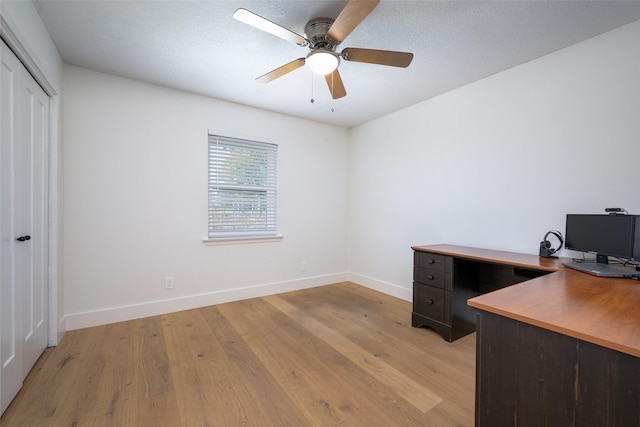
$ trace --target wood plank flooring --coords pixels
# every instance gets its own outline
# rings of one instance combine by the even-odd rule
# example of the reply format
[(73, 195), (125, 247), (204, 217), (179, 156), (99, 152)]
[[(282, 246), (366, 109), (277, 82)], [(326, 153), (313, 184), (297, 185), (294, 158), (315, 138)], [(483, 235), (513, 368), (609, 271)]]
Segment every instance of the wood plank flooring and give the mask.
[(2, 427), (27, 426), (158, 426), (181, 427), (204, 426), (386, 426), (474, 426), (475, 333), (449, 344), (432, 330), (411, 328), (411, 304), (351, 283), (341, 283), (326, 286), (68, 332), (56, 348), (47, 349), (25, 381), (24, 387), (0, 420)]

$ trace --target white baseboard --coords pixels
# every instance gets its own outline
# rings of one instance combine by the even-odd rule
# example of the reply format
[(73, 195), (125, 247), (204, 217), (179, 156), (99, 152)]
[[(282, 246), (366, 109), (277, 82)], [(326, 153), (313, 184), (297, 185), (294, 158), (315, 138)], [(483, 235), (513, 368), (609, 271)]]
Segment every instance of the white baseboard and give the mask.
[(413, 298), (413, 292), (411, 288), (405, 288), (389, 283), (355, 273), (349, 273), (349, 281), (383, 293), (407, 301), (412, 302)]
[(349, 273), (337, 274), (307, 278), (214, 292), (171, 299), (154, 301), (145, 303), (116, 307), (94, 311), (68, 314), (64, 317), (62, 330), (66, 331), (136, 319), (219, 304), (303, 289), (343, 282), (349, 280)]

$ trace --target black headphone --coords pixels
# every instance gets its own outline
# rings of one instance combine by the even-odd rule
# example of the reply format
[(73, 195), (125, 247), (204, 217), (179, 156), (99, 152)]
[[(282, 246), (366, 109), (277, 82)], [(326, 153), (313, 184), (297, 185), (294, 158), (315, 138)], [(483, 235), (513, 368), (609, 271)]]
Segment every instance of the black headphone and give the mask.
[[(540, 242), (540, 246), (539, 255), (541, 257), (554, 257), (553, 254), (559, 251), (562, 248), (563, 242), (564, 244), (562, 235), (559, 231), (553, 230), (549, 230), (545, 235), (542, 242)], [(548, 239), (547, 239), (550, 235), (554, 235), (559, 241), (557, 248), (552, 248), (550, 243)]]

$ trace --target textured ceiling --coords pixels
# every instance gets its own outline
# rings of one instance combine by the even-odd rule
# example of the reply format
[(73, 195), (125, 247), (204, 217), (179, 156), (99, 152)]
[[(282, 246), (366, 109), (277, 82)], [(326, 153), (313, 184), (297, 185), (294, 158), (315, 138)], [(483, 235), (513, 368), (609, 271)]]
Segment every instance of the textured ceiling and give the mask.
[(349, 128), (539, 57), (633, 21), (640, 19), (640, 1), (538, 1), (428, 1), (383, 0), (338, 48), (355, 47), (414, 52), (414, 60), (407, 69), (343, 61), (339, 69), (347, 91), (346, 98), (332, 100), (324, 80), (303, 67), (268, 84), (258, 83), (255, 78), (297, 58), (306, 56), (308, 50), (234, 20), (231, 15), (238, 8), (246, 8), (303, 36), (306, 21), (318, 17), (336, 18), (347, 1), (260, 0), (158, 1), (110, 0), (39, 0), (34, 2), (65, 63), (252, 106)]

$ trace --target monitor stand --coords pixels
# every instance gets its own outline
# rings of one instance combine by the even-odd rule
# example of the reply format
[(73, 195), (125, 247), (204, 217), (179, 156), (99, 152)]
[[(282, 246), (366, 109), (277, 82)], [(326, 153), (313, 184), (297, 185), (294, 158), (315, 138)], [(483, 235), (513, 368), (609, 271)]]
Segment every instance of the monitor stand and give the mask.
[(565, 266), (582, 272), (601, 277), (616, 277), (637, 278), (637, 272), (620, 267), (609, 265), (608, 260), (608, 256), (597, 254), (596, 259), (597, 262), (572, 262), (562, 264)]

